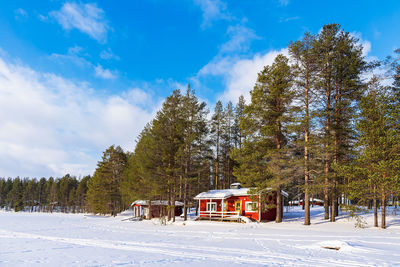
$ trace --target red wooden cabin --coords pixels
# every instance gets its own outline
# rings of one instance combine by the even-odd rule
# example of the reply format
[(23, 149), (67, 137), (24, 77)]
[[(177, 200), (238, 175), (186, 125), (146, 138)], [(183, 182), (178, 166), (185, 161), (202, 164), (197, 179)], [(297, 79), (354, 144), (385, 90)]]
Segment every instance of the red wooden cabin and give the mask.
[[(231, 189), (217, 190), (212, 190), (198, 194), (194, 199), (199, 200), (199, 217), (202, 219), (228, 219), (243, 216), (256, 221), (270, 221), (275, 220), (276, 216), (276, 192), (270, 189), (261, 190), (261, 193), (255, 195), (250, 192), (250, 188), (241, 188), (239, 183), (231, 184)], [(283, 213), (283, 198), (288, 196), (287, 192), (282, 191), (282, 206), (281, 213)], [(264, 200), (260, 205), (260, 199)]]
[[(310, 198), (310, 205), (322, 206), (324, 205), (324, 201), (320, 199), (312, 198)], [(300, 201), (296, 200), (292, 201), (289, 201), (289, 206), (302, 206), (303, 204), (303, 200), (301, 199)]]
[[(147, 200), (135, 200), (131, 205), (134, 215), (134, 217), (141, 217), (145, 219), (149, 219), (151, 214), (151, 218), (156, 218), (160, 217), (162, 213), (165, 214), (168, 206), (168, 201), (162, 200), (155, 200), (151, 201), (151, 206), (149, 206), (149, 201)], [(182, 214), (183, 204), (182, 202), (175, 201), (175, 216), (179, 216)]]

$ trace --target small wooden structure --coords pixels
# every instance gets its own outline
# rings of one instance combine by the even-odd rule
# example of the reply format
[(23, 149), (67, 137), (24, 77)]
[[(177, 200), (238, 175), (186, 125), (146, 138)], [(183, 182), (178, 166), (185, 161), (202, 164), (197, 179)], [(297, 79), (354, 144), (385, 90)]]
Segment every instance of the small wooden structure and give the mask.
[[(269, 188), (260, 191), (258, 194), (252, 193), (250, 188), (241, 188), (239, 182), (231, 185), (231, 189), (217, 190), (212, 190), (198, 194), (194, 199), (199, 200), (199, 219), (217, 220), (226, 221), (240, 221), (240, 217), (243, 216), (256, 221), (271, 221), (276, 219), (276, 191)], [(283, 213), (283, 199), (289, 195), (282, 190), (282, 198), (281, 213)]]
[[(155, 200), (151, 201), (151, 205), (149, 205), (149, 201), (147, 200), (136, 200), (131, 204), (131, 208), (133, 212), (134, 217), (140, 217), (145, 219), (154, 218), (158, 218), (162, 216), (162, 214), (167, 215), (168, 201), (162, 200)], [(175, 201), (175, 216), (180, 216), (182, 213), (184, 203), (177, 201)]]

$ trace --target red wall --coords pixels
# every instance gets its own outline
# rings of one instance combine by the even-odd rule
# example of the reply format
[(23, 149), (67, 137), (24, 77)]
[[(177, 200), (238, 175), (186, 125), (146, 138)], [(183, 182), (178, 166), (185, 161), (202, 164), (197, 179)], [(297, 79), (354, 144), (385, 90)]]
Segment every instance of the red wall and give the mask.
[[(241, 209), (240, 216), (244, 216), (257, 221), (259, 220), (259, 211), (251, 212), (245, 212), (245, 203), (253, 200), (248, 196), (233, 196), (224, 200), (227, 206), (227, 211), (234, 212), (235, 210), (235, 201), (241, 201)], [(261, 213), (261, 221), (268, 221), (275, 220), (276, 216), (276, 208), (270, 208)], [(211, 201), (208, 199), (201, 199), (200, 202), (200, 211), (206, 211), (207, 203)], [(222, 207), (220, 199), (212, 199), (211, 202), (217, 202), (217, 211), (220, 212)], [(269, 200), (269, 204), (276, 204), (276, 195)], [(204, 214), (200, 217), (208, 217), (208, 214)]]

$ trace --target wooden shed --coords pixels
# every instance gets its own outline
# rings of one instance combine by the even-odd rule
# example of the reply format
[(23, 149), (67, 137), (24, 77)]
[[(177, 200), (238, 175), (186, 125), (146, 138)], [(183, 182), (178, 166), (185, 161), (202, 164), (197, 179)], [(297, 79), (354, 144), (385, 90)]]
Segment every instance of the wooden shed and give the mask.
[[(310, 205), (322, 206), (324, 205), (324, 201), (320, 199), (314, 198), (310, 198)], [(302, 206), (303, 204), (303, 200), (301, 199), (299, 200), (297, 200), (289, 201), (289, 206)]]
[[(217, 190), (212, 190), (198, 194), (194, 199), (199, 200), (199, 218), (204, 219), (229, 220), (243, 216), (256, 221), (271, 221), (276, 219), (276, 191), (269, 188), (262, 190), (257, 193), (252, 192), (251, 188), (241, 188), (239, 182), (231, 185), (231, 189)], [(283, 198), (288, 196), (288, 194), (282, 190), (282, 198), (281, 213), (283, 213)]]
[[(151, 214), (151, 218), (157, 218), (161, 216), (161, 214), (167, 214), (168, 201), (162, 200), (155, 200), (151, 201), (151, 206), (149, 206), (149, 201), (147, 200), (136, 200), (131, 204), (131, 208), (133, 211), (135, 217), (141, 217), (145, 219), (149, 219)], [(179, 216), (182, 214), (183, 208), (184, 203), (177, 201), (175, 201), (175, 216)]]

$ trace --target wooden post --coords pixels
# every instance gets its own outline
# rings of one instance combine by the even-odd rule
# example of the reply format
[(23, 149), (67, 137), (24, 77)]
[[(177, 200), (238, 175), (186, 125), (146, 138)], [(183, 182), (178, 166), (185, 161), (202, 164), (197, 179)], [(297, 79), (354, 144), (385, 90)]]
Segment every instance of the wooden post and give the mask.
[(209, 213), (209, 220), (211, 220), (211, 199), (209, 199), (210, 206), (209, 204), (210, 210), (208, 211)]
[(222, 216), (222, 220), (224, 217), (224, 201), (225, 200), (221, 199), (221, 204)]
[(261, 192), (259, 195), (258, 202), (259, 216), (258, 222), (262, 221), (261, 220), (261, 207), (260, 203), (261, 197)]

